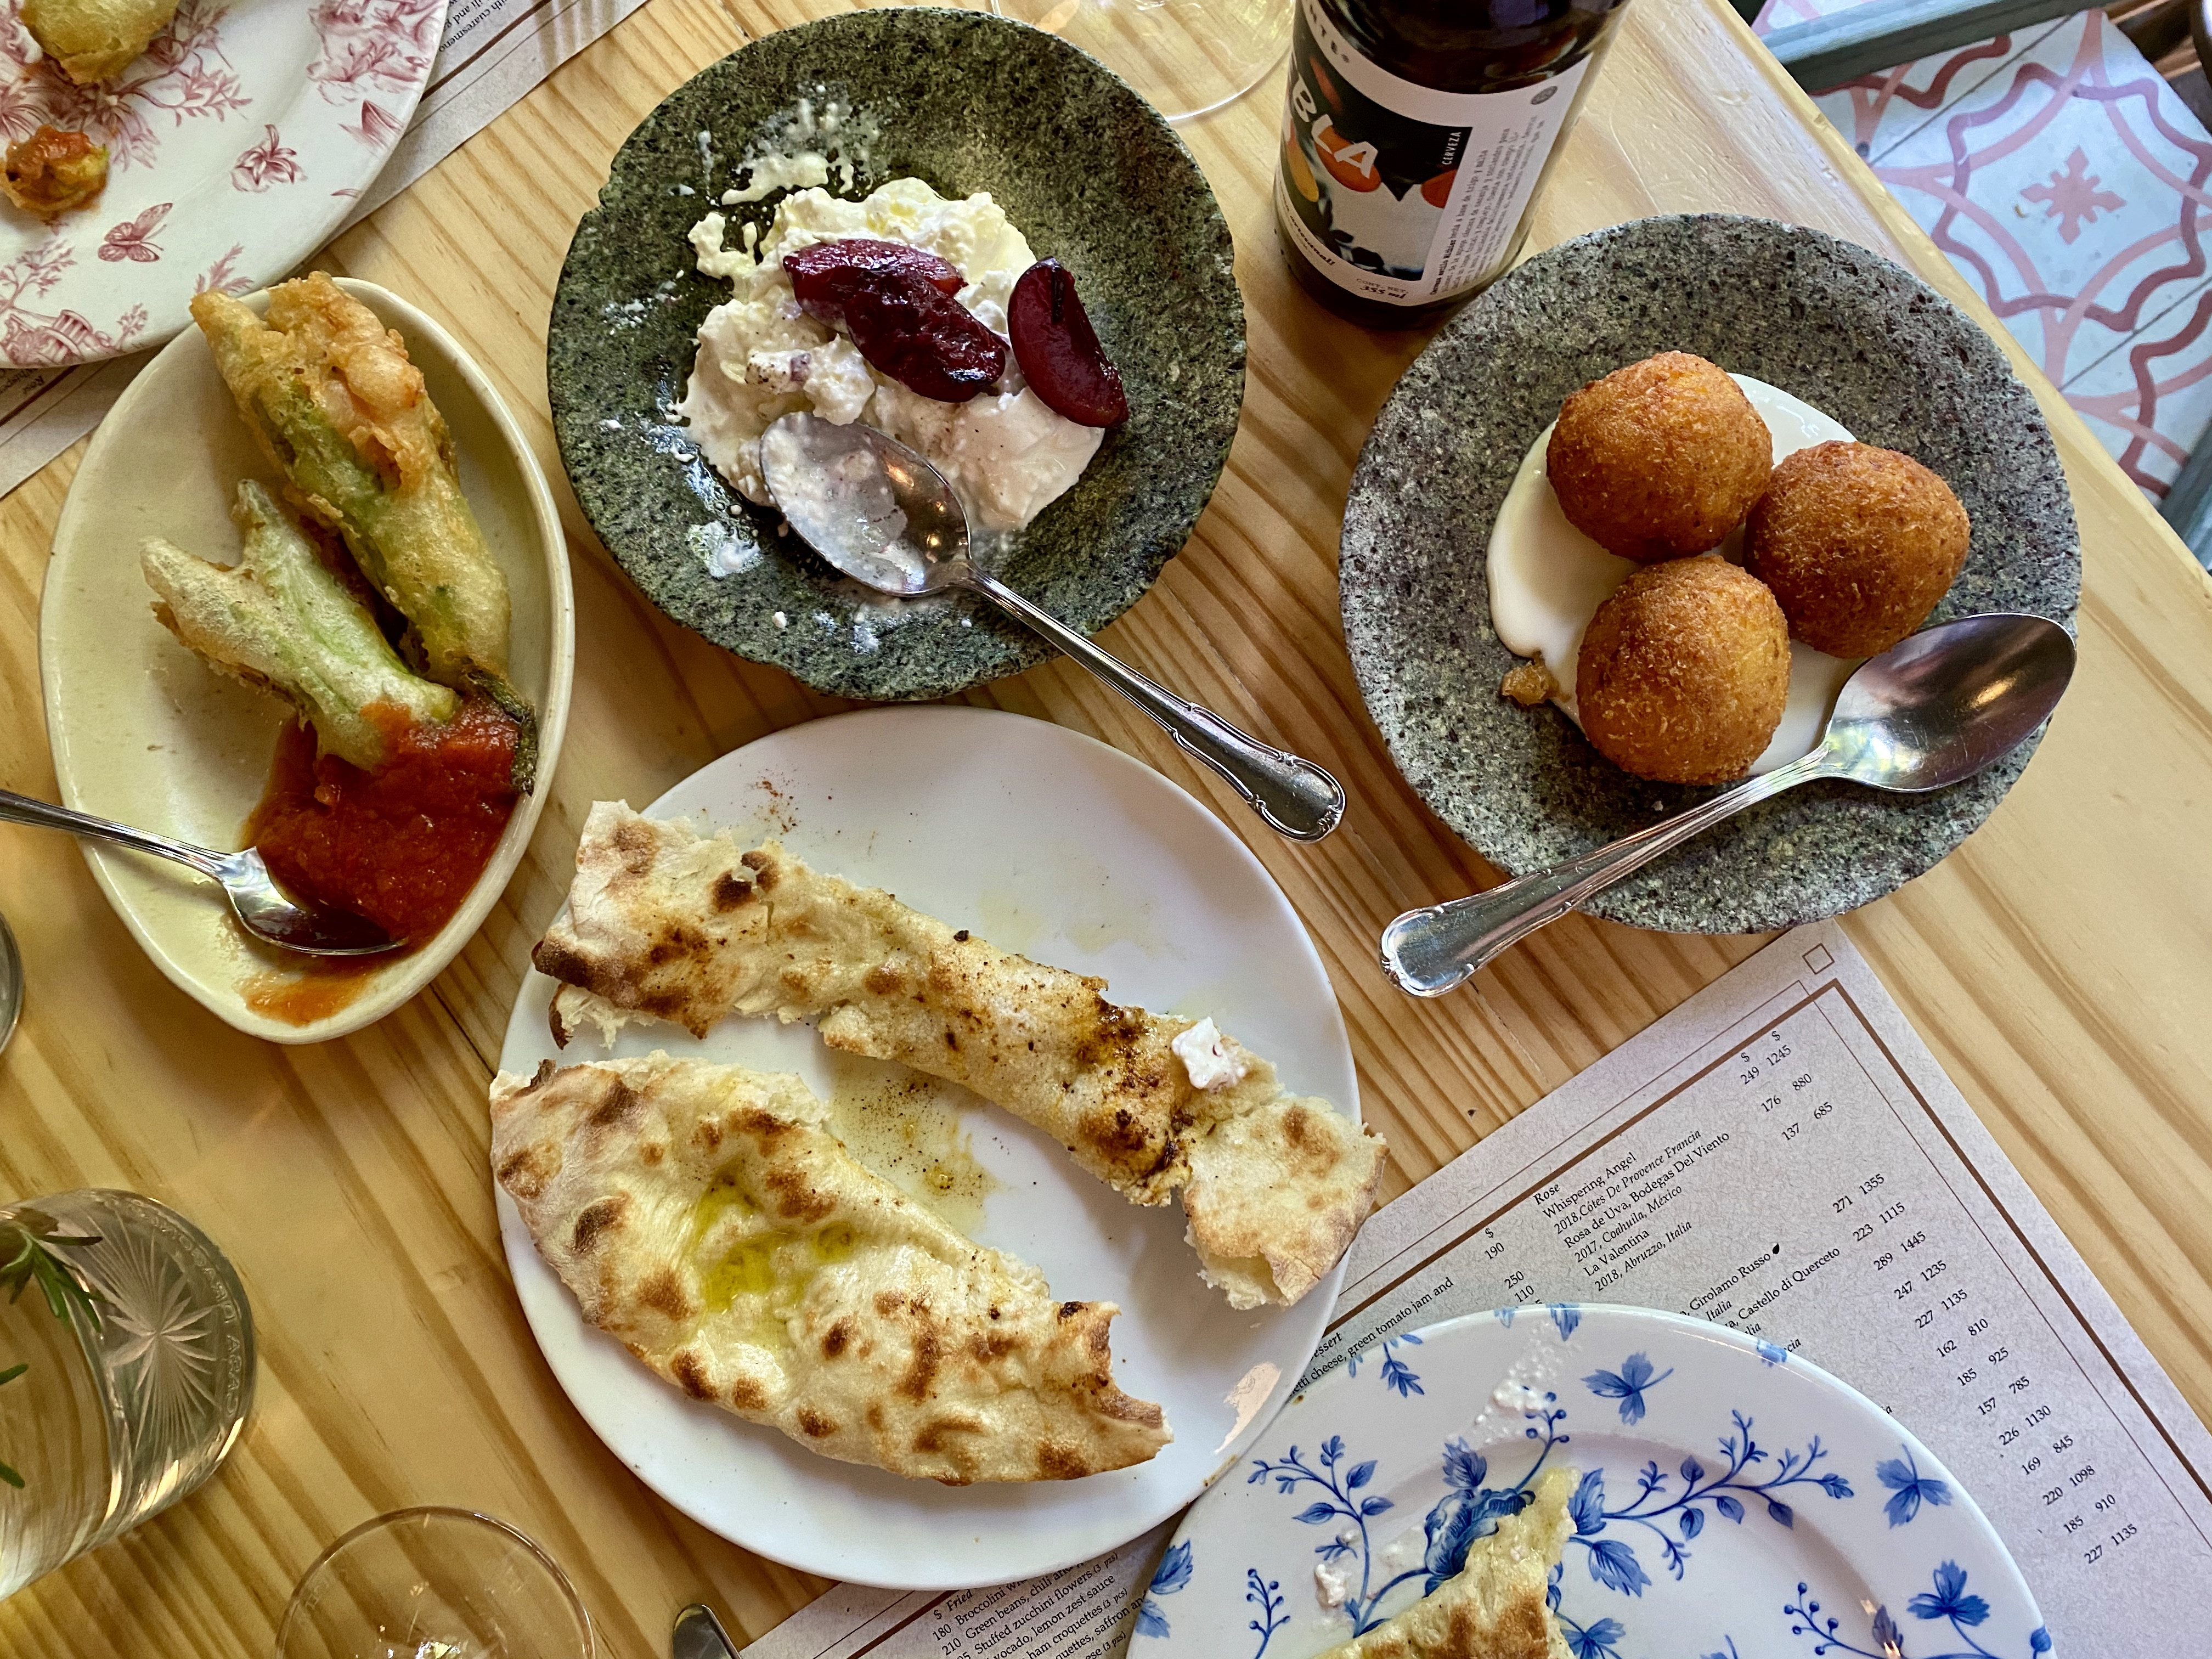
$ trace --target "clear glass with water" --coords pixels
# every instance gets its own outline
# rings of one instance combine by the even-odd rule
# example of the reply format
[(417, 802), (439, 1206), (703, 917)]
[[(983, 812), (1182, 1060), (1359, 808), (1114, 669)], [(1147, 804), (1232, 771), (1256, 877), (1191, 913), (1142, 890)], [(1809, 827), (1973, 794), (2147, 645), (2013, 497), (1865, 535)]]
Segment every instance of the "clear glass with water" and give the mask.
[[(11, 1303), (0, 1290), (0, 1375), (24, 1366), (0, 1391), (0, 1599), (81, 1553), (106, 1543), (190, 1493), (215, 1472), (236, 1441), (251, 1404), (256, 1369), (252, 1314), (235, 1273), (207, 1237), (173, 1211), (137, 1194), (84, 1189), (0, 1208), (0, 1272), (32, 1263)], [(46, 1291), (57, 1287), (66, 1316), (56, 1317)], [(72, 1295), (60, 1273), (83, 1292)]]

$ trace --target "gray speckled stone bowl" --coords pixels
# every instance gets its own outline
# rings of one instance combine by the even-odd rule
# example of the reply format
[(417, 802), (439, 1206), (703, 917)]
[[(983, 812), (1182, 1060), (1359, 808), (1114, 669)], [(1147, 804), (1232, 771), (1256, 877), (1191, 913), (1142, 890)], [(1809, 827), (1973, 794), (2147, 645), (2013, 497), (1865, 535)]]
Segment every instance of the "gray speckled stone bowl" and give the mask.
[[(1341, 544), (1340, 599), (1351, 653), (1367, 705), (1406, 777), (1440, 817), (1487, 860), (1511, 875), (1539, 869), (1641, 828), (1713, 792), (1638, 780), (1605, 761), (1555, 708), (1524, 710), (1499, 696), (1499, 682), (1516, 661), (1491, 628), (1485, 559), (1492, 520), (1523, 454), (1568, 394), (1617, 368), (1667, 349), (1687, 350), (1779, 386), (1834, 416), (1863, 441), (1911, 453), (1947, 479), (1973, 520), (1969, 561), (1933, 619), (1991, 611), (2034, 611), (2070, 626), (2079, 596), (2081, 555), (2060, 460), (2033, 400), (1980, 329), (1917, 278), (1869, 251), (1808, 229), (1729, 216), (1690, 216), (1637, 221), (1561, 244), (1530, 258), (1458, 316), (1409, 368), (1367, 440), (1349, 495)], [(1854, 909), (1928, 870), (1983, 822), (2027, 763), (2033, 742), (1964, 785), (1922, 797), (1888, 795), (1838, 782), (1808, 785), (1743, 813), (1597, 898), (1588, 908), (1610, 919), (1661, 931), (1724, 933), (1777, 929)]]
[[(1087, 635), (1134, 604), (1187, 539), (1223, 468), (1241, 408), (1246, 345), (1230, 235), (1211, 190), (1182, 141), (1147, 104), (1098, 63), (1051, 35), (987, 14), (903, 8), (838, 15), (781, 32), (737, 52), (671, 94), (623, 144), (596, 208), (580, 221), (558, 284), (550, 326), (547, 370), (560, 451), (586, 514), (633, 580), (669, 615), (726, 647), (835, 694), (882, 700), (935, 697), (1033, 665), (1049, 653), (1033, 635), (963, 594), (908, 606), (865, 599), (718, 477), (665, 409), (684, 393), (700, 321), (732, 287), (697, 274), (685, 234), (730, 184), (750, 142), (779, 126), (801, 97), (841, 100), (881, 126), (854, 194), (911, 174), (949, 198), (989, 191), (1038, 253), (1068, 265), (1131, 398), (1132, 420), (1109, 434), (1080, 481), (1007, 548), (997, 568), (1013, 586)], [(748, 219), (766, 228), (780, 196), (726, 211), (731, 246)], [(706, 553), (719, 544), (744, 568), (719, 579), (708, 574)]]

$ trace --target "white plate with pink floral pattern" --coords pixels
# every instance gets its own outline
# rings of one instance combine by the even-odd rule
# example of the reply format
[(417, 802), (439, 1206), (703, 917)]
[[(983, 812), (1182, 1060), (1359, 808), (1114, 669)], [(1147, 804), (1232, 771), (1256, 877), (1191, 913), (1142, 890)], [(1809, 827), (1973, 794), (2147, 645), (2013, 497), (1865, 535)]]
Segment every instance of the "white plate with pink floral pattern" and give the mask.
[(13, 144), (44, 125), (85, 131), (111, 151), (107, 187), (88, 207), (49, 222), (0, 199), (0, 363), (28, 368), (102, 360), (162, 343), (186, 324), (192, 295), (213, 287), (243, 295), (286, 275), (341, 224), (391, 155), (426, 84), (441, 33), (447, 0), (186, 0), (141, 58), (98, 87), (78, 87), (42, 56), (19, 20), (19, 0), (0, 0), (0, 143)]

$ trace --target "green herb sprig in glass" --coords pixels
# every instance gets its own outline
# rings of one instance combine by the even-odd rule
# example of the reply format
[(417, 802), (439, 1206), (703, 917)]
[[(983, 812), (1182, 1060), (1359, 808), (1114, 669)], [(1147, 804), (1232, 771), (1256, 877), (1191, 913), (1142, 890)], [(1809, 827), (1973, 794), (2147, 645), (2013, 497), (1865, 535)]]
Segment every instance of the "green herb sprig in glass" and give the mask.
[[(40, 1211), (27, 1207), (18, 1209), (11, 1218), (0, 1224), (0, 1289), (5, 1289), (11, 1306), (29, 1285), (37, 1285), (54, 1317), (67, 1323), (75, 1314), (96, 1332), (102, 1327), (96, 1296), (66, 1263), (52, 1253), (54, 1246), (85, 1246), (100, 1243), (99, 1236), (70, 1236), (58, 1231), (58, 1223)], [(18, 1470), (0, 1461), (0, 1481), (20, 1490), (27, 1484)], [(0, 1387), (15, 1381), (29, 1370), (27, 1361), (0, 1370)]]

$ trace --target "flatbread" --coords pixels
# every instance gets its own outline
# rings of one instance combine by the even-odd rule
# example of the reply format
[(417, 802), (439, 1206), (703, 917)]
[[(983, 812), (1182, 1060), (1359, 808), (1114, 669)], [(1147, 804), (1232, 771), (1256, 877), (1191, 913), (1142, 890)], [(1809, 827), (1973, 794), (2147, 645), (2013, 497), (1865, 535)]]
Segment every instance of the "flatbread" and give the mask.
[(1567, 1505), (1577, 1480), (1573, 1471), (1556, 1467), (1540, 1479), (1528, 1506), (1499, 1522), (1494, 1532), (1473, 1542), (1462, 1571), (1412, 1607), (1351, 1642), (1328, 1650), (1317, 1659), (1573, 1659), (1547, 1601), (1550, 1569), (1559, 1561), (1571, 1525)]
[(1386, 1147), (1323, 1099), (1288, 1095), (1268, 1063), (1224, 1037), (1219, 1045), (1243, 1076), (1201, 1090), (1173, 1046), (1194, 1023), (1109, 1002), (1104, 981), (1030, 961), (898, 902), (892, 895), (816, 872), (775, 842), (743, 852), (728, 831), (702, 837), (685, 823), (650, 821), (619, 802), (595, 804), (581, 841), (568, 908), (533, 952), (537, 967), (571, 988), (555, 997), (552, 1033), (562, 1046), (587, 1018), (606, 1028), (629, 1013), (672, 1020), (700, 1036), (728, 1012), (816, 1021), (827, 1043), (956, 1081), (1055, 1136), (1081, 1165), (1134, 1203), (1152, 1206), (1180, 1195), (1204, 1274), (1238, 1308), (1297, 1302), (1334, 1266), (1370, 1208)]
[(1146, 1462), (1172, 1438), (1159, 1406), (1126, 1395), (1113, 1380), (1108, 1326), (1119, 1310), (1111, 1303), (1058, 1302), (1036, 1267), (971, 1242), (856, 1162), (823, 1123), (826, 1108), (797, 1079), (656, 1054), (555, 1069), (549, 1060), (532, 1080), (502, 1072), (492, 1085), (493, 1166), (544, 1257), (578, 1299), (583, 1316), (687, 1394), (779, 1430), (824, 1455), (957, 1485), (1070, 1479)]

